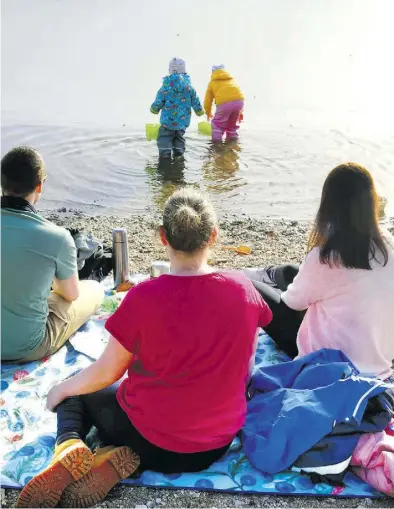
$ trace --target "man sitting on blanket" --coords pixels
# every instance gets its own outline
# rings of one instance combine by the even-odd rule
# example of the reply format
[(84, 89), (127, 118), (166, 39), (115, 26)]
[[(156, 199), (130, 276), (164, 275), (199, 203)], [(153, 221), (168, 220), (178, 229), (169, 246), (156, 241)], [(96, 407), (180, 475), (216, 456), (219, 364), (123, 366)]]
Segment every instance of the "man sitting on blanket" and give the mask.
[(76, 249), (72, 238), (68, 231), (53, 224), (39, 215), (34, 207), (41, 195), (46, 177), (43, 160), (36, 150), (26, 147), (16, 147), (7, 153), (1, 160), (1, 184), (2, 190), (1, 207), (1, 315), (2, 361), (27, 362), (37, 360), (54, 353), (62, 346), (71, 335), (97, 311), (103, 298), (103, 288), (95, 281), (78, 281)]

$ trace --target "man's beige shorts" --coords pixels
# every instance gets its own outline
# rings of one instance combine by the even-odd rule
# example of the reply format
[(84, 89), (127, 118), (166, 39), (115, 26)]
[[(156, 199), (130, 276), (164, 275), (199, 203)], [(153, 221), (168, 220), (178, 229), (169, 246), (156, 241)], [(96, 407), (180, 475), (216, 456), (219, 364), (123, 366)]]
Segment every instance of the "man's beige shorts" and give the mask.
[(45, 337), (42, 343), (26, 357), (18, 362), (27, 362), (37, 360), (54, 353), (61, 348), (74, 332), (75, 332), (93, 315), (97, 312), (104, 298), (104, 289), (98, 282), (89, 280), (79, 282), (80, 294), (77, 300), (72, 302), (68, 302), (58, 295), (52, 292), (48, 299), (49, 313), (47, 321)]

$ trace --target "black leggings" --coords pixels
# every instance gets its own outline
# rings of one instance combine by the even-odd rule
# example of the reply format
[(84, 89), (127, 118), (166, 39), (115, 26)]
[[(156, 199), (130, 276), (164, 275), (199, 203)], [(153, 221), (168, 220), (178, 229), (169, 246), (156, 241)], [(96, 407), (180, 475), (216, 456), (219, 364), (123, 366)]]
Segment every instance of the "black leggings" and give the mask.
[(280, 349), (292, 358), (298, 356), (297, 342), (297, 334), (302, 321), (305, 315), (305, 311), (295, 311), (288, 307), (281, 299), (281, 293), (287, 290), (287, 288), (292, 282), (297, 274), (299, 269), (297, 265), (283, 265), (267, 269), (267, 274), (272, 282), (272, 285), (262, 282), (252, 281), (255, 287), (270, 307), (273, 314), (273, 318), (270, 324), (264, 328)]
[(68, 398), (57, 406), (57, 444), (61, 443), (70, 438), (79, 438), (85, 440), (93, 425), (97, 428), (101, 445), (128, 446), (140, 456), (141, 463), (140, 470), (148, 469), (164, 473), (194, 472), (204, 470), (224, 455), (231, 444), (219, 449), (194, 453), (178, 453), (169, 451), (156, 446), (145, 439), (132, 424), (129, 418), (117, 402), (116, 393), (119, 383), (117, 383), (100, 391), (86, 395)]

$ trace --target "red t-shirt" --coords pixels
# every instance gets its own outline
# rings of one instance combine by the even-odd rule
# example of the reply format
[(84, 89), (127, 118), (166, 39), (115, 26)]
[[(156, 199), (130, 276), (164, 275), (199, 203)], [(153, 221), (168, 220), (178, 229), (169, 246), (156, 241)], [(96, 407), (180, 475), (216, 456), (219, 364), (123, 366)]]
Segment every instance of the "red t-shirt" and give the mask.
[(121, 384), (117, 393), (117, 400), (138, 431), (151, 443), (161, 448), (180, 453), (202, 452), (222, 447), (230, 443), (244, 423), (246, 408), (245, 390), (257, 327), (264, 327), (271, 321), (272, 313), (252, 284), (241, 272), (231, 271), (192, 276), (163, 275), (156, 279), (141, 283), (130, 290), (117, 311), (106, 321), (106, 329), (126, 349), (134, 354), (127, 377)]

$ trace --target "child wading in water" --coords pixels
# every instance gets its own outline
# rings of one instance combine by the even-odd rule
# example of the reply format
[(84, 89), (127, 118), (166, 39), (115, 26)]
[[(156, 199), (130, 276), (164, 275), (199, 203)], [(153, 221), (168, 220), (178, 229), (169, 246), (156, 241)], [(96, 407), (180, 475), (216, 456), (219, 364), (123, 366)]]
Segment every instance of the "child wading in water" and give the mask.
[(170, 61), (169, 68), (169, 75), (163, 79), (163, 84), (157, 94), (156, 98), (151, 107), (151, 113), (158, 114), (161, 110), (160, 127), (157, 141), (160, 158), (171, 158), (172, 151), (175, 158), (183, 155), (185, 151), (185, 141), (184, 137), (185, 131), (190, 125), (192, 107), (197, 116), (202, 116), (204, 112), (196, 92), (192, 86), (190, 77), (186, 72), (185, 60), (174, 58)]
[(216, 107), (215, 115), (212, 121), (212, 140), (216, 142), (220, 142), (225, 132), (228, 140), (236, 140), (238, 137), (239, 121), (241, 117), (244, 106), (244, 96), (240, 88), (231, 75), (225, 69), (223, 64), (217, 66), (213, 66), (211, 80), (208, 86), (205, 97), (204, 106), (208, 120), (212, 118), (212, 103), (215, 99)]

